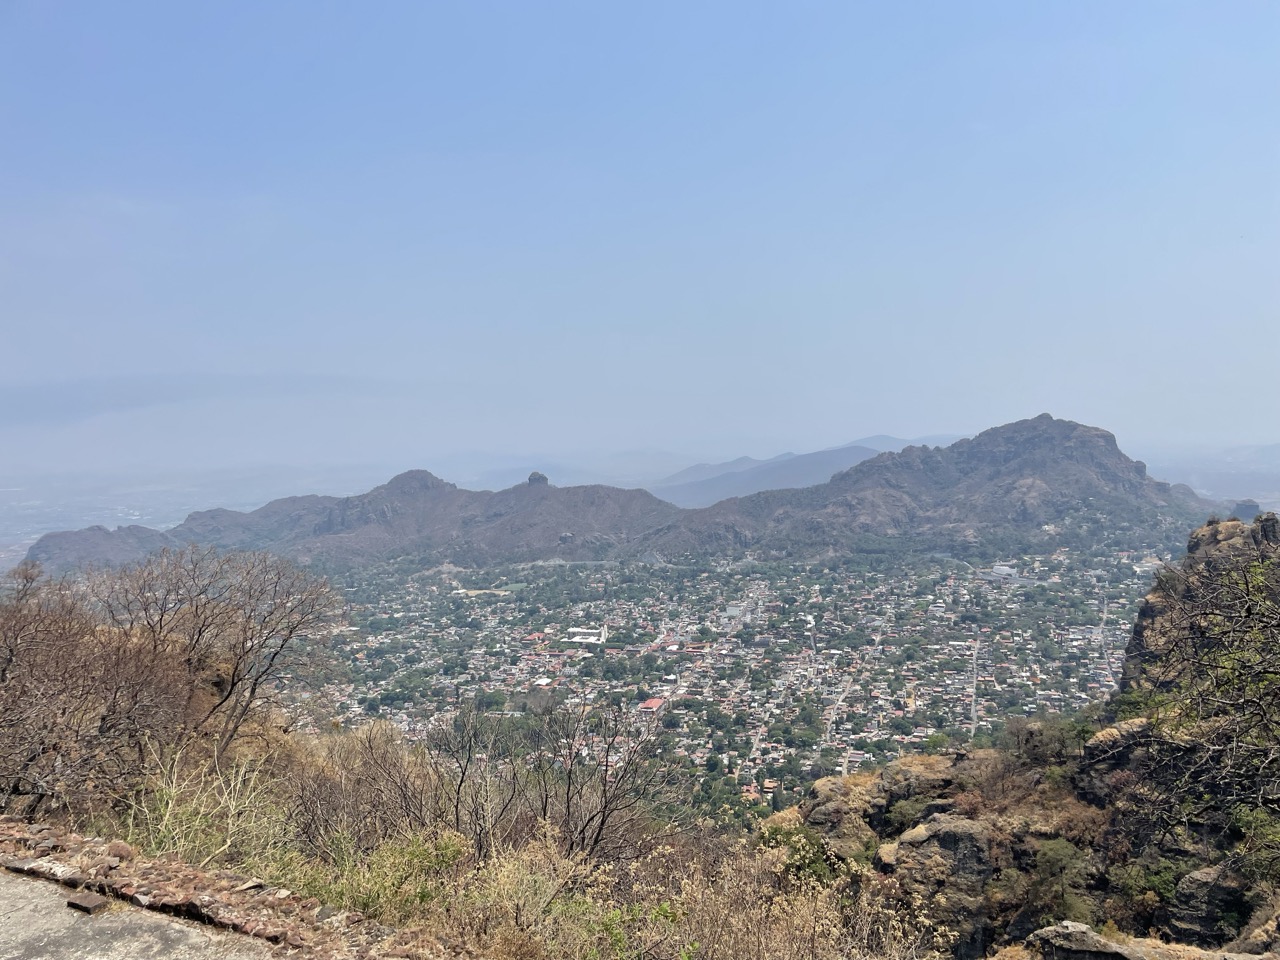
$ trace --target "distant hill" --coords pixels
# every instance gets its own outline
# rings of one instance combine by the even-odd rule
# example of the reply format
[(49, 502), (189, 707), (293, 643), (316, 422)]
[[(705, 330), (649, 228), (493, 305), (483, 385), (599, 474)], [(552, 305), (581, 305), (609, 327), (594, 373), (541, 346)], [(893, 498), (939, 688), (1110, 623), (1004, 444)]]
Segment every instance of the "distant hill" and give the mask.
[(686, 508), (705, 507), (731, 497), (741, 497), (768, 490), (800, 488), (823, 483), (833, 475), (880, 452), (899, 451), (910, 445), (947, 445), (961, 438), (953, 435), (940, 435), (907, 440), (886, 435), (878, 435), (835, 447), (805, 454), (785, 453), (767, 460), (744, 457), (722, 463), (696, 465), (644, 487), (662, 499)]
[(471, 564), (545, 559), (598, 560), (623, 552), (632, 540), (677, 518), (681, 511), (644, 491), (595, 486), (556, 488), (536, 473), (529, 482), (498, 492), (464, 490), (425, 471), (408, 471), (365, 494), (343, 498), (307, 496), (279, 499), (248, 513), (222, 509), (194, 513), (166, 533), (133, 526), (110, 531), (102, 527), (44, 536), (33, 545), (27, 557), (59, 570), (86, 564), (117, 564), (134, 560), (160, 548), (193, 542), (236, 550), (270, 550), (302, 562), (341, 567), (406, 555)]
[(906, 439), (885, 435), (876, 435), (852, 441), (844, 446), (853, 446), (868, 447), (879, 452), (897, 452), (908, 446), (947, 446), (962, 438), (960, 435), (940, 434), (919, 437), (912, 439)]
[(936, 549), (961, 551), (993, 543), (1032, 545), (1059, 537), (1058, 525), (1077, 527), (1085, 515), (1117, 523), (1151, 525), (1163, 519), (1185, 527), (1199, 522), (1215, 505), (1198, 497), (1191, 489), (1150, 479), (1143, 464), (1122, 454), (1110, 432), (1045, 415), (998, 427), (943, 448), (915, 446), (867, 459), (821, 484), (796, 490), (775, 490), (721, 502), (683, 517), (680, 524), (645, 538), (653, 550), (663, 553), (727, 553), (746, 550), (788, 556), (818, 556), (846, 552), (875, 537), (932, 541)]
[(662, 479), (650, 485), (651, 492), (661, 488), (678, 487), (735, 473), (743, 472), (789, 460), (795, 458), (795, 454), (788, 452), (766, 460), (743, 456), (730, 461), (712, 464), (703, 463), (694, 465)]
[(1185, 482), (1206, 496), (1216, 499), (1254, 499), (1268, 509), (1280, 508), (1280, 444), (1205, 449), (1194, 452), (1165, 452), (1152, 455), (1151, 459), (1162, 474)]
[[(1186, 488), (1150, 480), (1143, 465), (1125, 456), (1107, 431), (1045, 416), (992, 429), (942, 449), (918, 446), (872, 456), (820, 483), (796, 489), (776, 489), (728, 499), (702, 509), (682, 509), (643, 491), (600, 486), (554, 487), (537, 473), (527, 483), (497, 492), (464, 490), (425, 471), (409, 471), (364, 494), (348, 497), (303, 496), (276, 500), (254, 511), (213, 510), (195, 513), (169, 532), (131, 527), (48, 534), (34, 544), (27, 556), (56, 569), (131, 561), (163, 546), (193, 542), (228, 549), (265, 549), (308, 563), (340, 567), (410, 555), (423, 561), (479, 565), (498, 562), (755, 555), (801, 558), (843, 555), (889, 538), (910, 549), (988, 552), (1050, 544), (1092, 522), (1133, 527), (1138, 533), (1170, 520), (1182, 529), (1199, 522), (1216, 507)], [(802, 457), (796, 457), (771, 465), (781, 470)]]
[(709, 506), (727, 498), (747, 496), (765, 490), (802, 488), (825, 482), (835, 474), (877, 454), (876, 450), (865, 447), (850, 446), (800, 455), (787, 454), (769, 461), (753, 461), (745, 457), (726, 465), (734, 468), (705, 478), (668, 486), (654, 486), (650, 491), (662, 499), (682, 507), (692, 508)]

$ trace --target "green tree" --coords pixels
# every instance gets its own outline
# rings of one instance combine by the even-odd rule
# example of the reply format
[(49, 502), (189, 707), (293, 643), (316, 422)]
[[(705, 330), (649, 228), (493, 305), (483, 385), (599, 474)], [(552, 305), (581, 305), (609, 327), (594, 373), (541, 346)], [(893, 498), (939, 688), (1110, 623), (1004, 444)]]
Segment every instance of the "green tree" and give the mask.
[(1091, 918), (1088, 902), (1080, 895), (1089, 869), (1085, 854), (1067, 839), (1055, 838), (1041, 842), (1036, 854), (1034, 877), (1030, 894), (1032, 903), (1044, 911), (1042, 919), (1087, 921)]

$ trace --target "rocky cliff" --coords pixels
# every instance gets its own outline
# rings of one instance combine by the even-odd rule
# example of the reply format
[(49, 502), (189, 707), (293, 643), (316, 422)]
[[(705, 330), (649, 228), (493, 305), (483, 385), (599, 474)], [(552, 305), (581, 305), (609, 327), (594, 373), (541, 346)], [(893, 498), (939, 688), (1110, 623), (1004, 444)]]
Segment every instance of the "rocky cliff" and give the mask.
[[(1210, 601), (1210, 593), (1222, 601), (1222, 593), (1248, 566), (1273, 561), (1280, 555), (1280, 520), (1273, 512), (1247, 519), (1212, 520), (1196, 529), (1189, 538), (1185, 556), (1178, 565), (1159, 576), (1142, 604), (1126, 654), (1122, 691), (1166, 688), (1184, 673), (1185, 663), (1171, 655), (1179, 639), (1185, 636), (1196, 607)], [(1244, 604), (1248, 605), (1248, 597), (1237, 597)]]
[[(1280, 858), (1279, 725), (1270, 720), (1280, 677), (1280, 523), (1269, 513), (1252, 522), (1214, 520), (1193, 532), (1184, 561), (1160, 575), (1135, 625), (1123, 691), (1113, 700), (1111, 722), (1098, 730), (1061, 716), (1011, 722), (1000, 749), (936, 757), (908, 757), (871, 774), (820, 780), (797, 810), (784, 813), (821, 840), (830, 856), (845, 862), (867, 862), (909, 894), (935, 906), (939, 920), (956, 933), (958, 956), (975, 958), (998, 946), (1022, 942), (1047, 922), (1070, 921), (1027, 941), (1047, 956), (1079, 958), (1167, 956), (1158, 947), (1130, 940), (1148, 932), (1189, 947), (1257, 954), (1280, 950), (1280, 898), (1275, 893)], [(1081, 921), (1110, 931), (1110, 940), (1091, 934)]]

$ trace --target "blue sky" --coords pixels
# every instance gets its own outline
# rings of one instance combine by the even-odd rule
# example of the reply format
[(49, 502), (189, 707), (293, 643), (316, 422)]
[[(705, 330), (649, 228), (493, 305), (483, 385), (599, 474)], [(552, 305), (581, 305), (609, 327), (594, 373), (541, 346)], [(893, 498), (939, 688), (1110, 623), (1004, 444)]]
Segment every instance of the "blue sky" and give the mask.
[(869, 434), (967, 433), (1045, 411), (1112, 429), (1128, 449), (1170, 442), (1280, 442), (1270, 382), (1280, 317), (1280, 6), (1270, 2), (872, 3), (64, 3), (12, 0), (0, 6), (0, 440), (22, 470), (360, 461), (429, 468), (470, 454), (579, 456), (661, 449), (694, 459), (822, 448)]

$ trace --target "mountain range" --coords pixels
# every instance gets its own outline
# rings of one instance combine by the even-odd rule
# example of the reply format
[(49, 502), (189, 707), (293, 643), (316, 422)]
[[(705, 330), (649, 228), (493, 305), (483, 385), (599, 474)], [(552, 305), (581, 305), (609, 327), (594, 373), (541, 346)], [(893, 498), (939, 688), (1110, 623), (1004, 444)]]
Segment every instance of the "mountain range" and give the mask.
[[(942, 448), (923, 445), (867, 456), (821, 483), (728, 498), (703, 508), (685, 509), (644, 491), (601, 486), (555, 487), (537, 472), (525, 483), (498, 492), (466, 490), (422, 470), (406, 472), (366, 493), (347, 497), (303, 496), (275, 500), (250, 513), (221, 509), (196, 512), (168, 532), (137, 526), (47, 534), (32, 546), (27, 557), (54, 569), (129, 562), (161, 548), (194, 543), (228, 549), (264, 549), (322, 567), (343, 567), (408, 556), (424, 561), (476, 565), (505, 562), (735, 556), (807, 559), (848, 553), (888, 539), (910, 548), (979, 553), (1020, 543), (1041, 543), (1088, 513), (1142, 526), (1172, 517), (1186, 530), (1214, 508), (1188, 488), (1151, 480), (1143, 464), (1122, 454), (1110, 432), (1045, 415), (990, 429)], [(765, 463), (780, 468), (798, 457)]]
[[(721, 472), (679, 483), (649, 486), (650, 492), (668, 502), (687, 508), (707, 507), (728, 498), (748, 496), (766, 490), (802, 488), (824, 482), (835, 474), (877, 455), (878, 451), (864, 446), (847, 446), (803, 455), (786, 454), (767, 461), (756, 461), (746, 457), (721, 465), (705, 465), (705, 469), (714, 470), (719, 466), (727, 468)], [(695, 467), (681, 473), (696, 473), (699, 468)]]
[(785, 453), (766, 460), (743, 457), (717, 464), (698, 464), (643, 487), (662, 499), (686, 508), (706, 507), (730, 497), (742, 497), (766, 490), (799, 488), (823, 483), (835, 474), (879, 453), (899, 450), (912, 445), (947, 445), (961, 438), (952, 434), (908, 440), (884, 435), (876, 435), (836, 447), (804, 454)]

